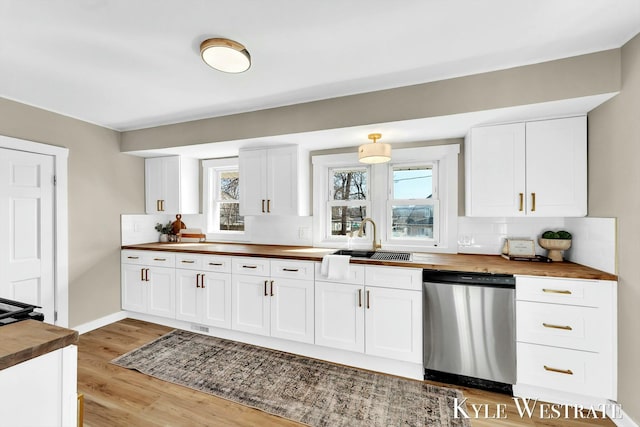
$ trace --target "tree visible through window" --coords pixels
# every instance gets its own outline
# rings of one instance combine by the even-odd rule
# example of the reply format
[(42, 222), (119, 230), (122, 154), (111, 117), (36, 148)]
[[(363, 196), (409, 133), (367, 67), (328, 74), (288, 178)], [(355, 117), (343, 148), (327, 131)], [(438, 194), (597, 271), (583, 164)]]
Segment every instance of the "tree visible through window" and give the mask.
[(369, 207), (368, 168), (351, 168), (349, 169), (330, 169), (330, 197), (329, 204), (331, 222), (330, 225), (330, 235), (345, 235), (352, 231), (357, 231), (360, 223), (367, 215), (367, 211)]
[(217, 181), (219, 185), (219, 192), (216, 198), (216, 203), (218, 208), (219, 230), (224, 231), (244, 231), (244, 217), (239, 214), (239, 173), (237, 169), (235, 170), (222, 170), (218, 172), (218, 177)]

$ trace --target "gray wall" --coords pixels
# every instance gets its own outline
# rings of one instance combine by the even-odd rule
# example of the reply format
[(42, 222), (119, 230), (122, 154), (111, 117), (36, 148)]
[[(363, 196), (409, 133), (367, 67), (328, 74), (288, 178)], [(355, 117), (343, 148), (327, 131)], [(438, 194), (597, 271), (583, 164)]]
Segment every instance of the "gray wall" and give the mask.
[(640, 420), (640, 343), (638, 331), (640, 323), (640, 269), (637, 264), (640, 256), (640, 163), (640, 34), (622, 47), (622, 90), (620, 94), (591, 112), (588, 116), (589, 126), (589, 216), (618, 217), (617, 254), (619, 280), (618, 293), (618, 310), (619, 344), (618, 349), (619, 371), (619, 401), (627, 413), (639, 424)]
[(120, 213), (144, 213), (144, 164), (143, 159), (120, 153), (119, 133), (91, 124), (0, 98), (0, 134), (12, 137), (69, 148), (68, 192), (69, 207), (69, 326), (75, 326), (120, 311)]

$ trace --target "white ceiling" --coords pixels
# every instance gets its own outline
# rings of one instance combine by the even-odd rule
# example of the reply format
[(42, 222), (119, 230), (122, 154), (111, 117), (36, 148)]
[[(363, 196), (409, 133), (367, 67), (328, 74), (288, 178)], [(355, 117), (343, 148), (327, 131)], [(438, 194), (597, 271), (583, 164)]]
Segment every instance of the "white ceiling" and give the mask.
[[(0, 0), (0, 96), (118, 130), (129, 130), (407, 85), (522, 65), (619, 47), (640, 31), (640, 0), (401, 0), (333, 0), (313, 1), (285, 0)], [(252, 55), (253, 65), (246, 73), (234, 75), (217, 72), (201, 62), (198, 48), (201, 40), (212, 37), (228, 37), (246, 45)], [(430, 123), (434, 129), (458, 127), (465, 120)], [(426, 140), (432, 135), (412, 135)], [(395, 128), (401, 136), (404, 128)], [(409, 122), (406, 133), (413, 128)]]

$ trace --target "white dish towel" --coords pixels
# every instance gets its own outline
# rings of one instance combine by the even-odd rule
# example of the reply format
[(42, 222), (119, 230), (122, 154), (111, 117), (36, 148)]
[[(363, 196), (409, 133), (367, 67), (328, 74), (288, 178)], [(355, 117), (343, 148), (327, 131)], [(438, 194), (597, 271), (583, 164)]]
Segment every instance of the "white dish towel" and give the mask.
[(347, 279), (349, 274), (349, 268), (350, 256), (344, 255), (324, 255), (321, 266), (321, 275), (330, 280), (340, 280)]

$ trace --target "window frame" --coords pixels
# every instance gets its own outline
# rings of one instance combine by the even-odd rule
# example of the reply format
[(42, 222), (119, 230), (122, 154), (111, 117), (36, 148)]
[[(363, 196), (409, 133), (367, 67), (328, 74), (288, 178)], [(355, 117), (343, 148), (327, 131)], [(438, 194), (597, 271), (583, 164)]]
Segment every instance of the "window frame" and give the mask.
[(238, 157), (233, 158), (211, 159), (202, 161), (203, 175), (203, 207), (205, 231), (208, 240), (236, 241), (240, 241), (244, 242), (249, 240), (249, 233), (247, 227), (247, 221), (244, 222), (245, 227), (244, 231), (236, 230), (221, 230), (219, 220), (220, 204), (236, 203), (241, 204), (239, 199), (235, 202), (224, 201), (220, 197), (221, 192), (220, 183), (220, 174), (224, 172), (233, 171), (239, 171)]
[[(388, 174), (388, 196), (386, 203), (386, 240), (387, 244), (408, 245), (422, 244), (430, 246), (438, 246), (440, 239), (440, 232), (439, 228), (440, 222), (438, 173), (439, 167), (439, 161), (429, 160), (431, 161), (421, 161), (408, 163), (404, 162), (400, 163), (391, 163), (387, 164)], [(393, 206), (433, 206), (433, 222), (432, 226), (433, 234), (433, 238), (397, 238), (393, 236)], [(420, 168), (422, 167), (430, 167), (432, 171), (432, 197), (429, 199), (396, 199), (394, 192), (394, 170), (397, 168)]]
[[(460, 143), (455, 143), (440, 145), (428, 145), (410, 148), (394, 148), (392, 152), (392, 161), (389, 163), (366, 165), (370, 170), (368, 188), (370, 199), (370, 209), (366, 214), (376, 222), (383, 250), (400, 250), (416, 252), (424, 252), (457, 253), (458, 247), (457, 241), (459, 166)], [(387, 213), (392, 189), (390, 185), (390, 165), (401, 167), (407, 165), (426, 164), (437, 163), (437, 187), (438, 195), (437, 208), (439, 217), (437, 228), (437, 240), (405, 239), (391, 239), (387, 233), (393, 221)], [(328, 223), (330, 216), (326, 204), (329, 199), (329, 168), (346, 168), (364, 166), (358, 160), (355, 148), (353, 152), (338, 154), (316, 154), (312, 156), (313, 172), (313, 246), (336, 248), (344, 247), (359, 248), (372, 248), (372, 236), (367, 233), (361, 238), (344, 236), (327, 237)]]
[[(324, 230), (325, 236), (325, 240), (330, 240), (343, 241), (348, 239), (348, 235), (336, 235), (332, 234), (332, 220), (332, 208), (344, 206), (349, 207), (357, 207), (364, 206), (367, 213), (370, 215), (371, 211), (371, 193), (370, 189), (371, 171), (369, 167), (361, 164), (344, 167), (335, 167), (329, 166), (327, 172), (327, 178), (326, 182), (328, 187), (327, 191), (326, 210), (325, 214), (327, 218), (327, 229)], [(334, 200), (334, 186), (332, 180), (335, 171), (348, 170), (361, 170), (367, 173), (367, 182), (365, 199), (355, 200)]]

